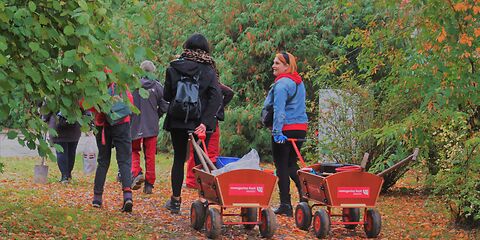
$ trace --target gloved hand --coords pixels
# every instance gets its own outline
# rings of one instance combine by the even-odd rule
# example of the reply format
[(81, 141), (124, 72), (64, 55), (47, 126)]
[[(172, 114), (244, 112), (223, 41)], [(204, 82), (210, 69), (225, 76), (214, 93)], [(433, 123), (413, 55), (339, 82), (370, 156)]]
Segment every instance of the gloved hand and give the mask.
[(281, 144), (285, 143), (286, 140), (287, 142), (287, 137), (285, 135), (281, 134), (277, 135), (275, 135), (274, 138), (274, 142), (277, 143)]

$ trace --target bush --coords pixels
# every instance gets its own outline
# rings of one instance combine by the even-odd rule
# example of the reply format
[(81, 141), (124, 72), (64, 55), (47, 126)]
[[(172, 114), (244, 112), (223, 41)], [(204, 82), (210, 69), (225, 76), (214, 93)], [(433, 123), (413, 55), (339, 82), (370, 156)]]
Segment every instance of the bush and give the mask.
[(439, 171), (433, 178), (432, 185), (433, 183), (434, 192), (444, 198), (448, 204), (454, 219), (459, 224), (480, 227), (480, 173), (480, 138), (478, 134), (470, 136), (467, 120), (465, 114), (454, 115), (434, 132), (434, 139), (437, 144)]
[(252, 105), (248, 105), (243, 107), (237, 107), (234, 109), (227, 109), (225, 113), (225, 121), (220, 124), (221, 130), (221, 147), (222, 151), (221, 154), (225, 156), (235, 156), (240, 157), (247, 153), (252, 149), (256, 149), (258, 152), (262, 162), (272, 162), (271, 141), (271, 134), (268, 129), (262, 128), (259, 117), (261, 109), (259, 106)]

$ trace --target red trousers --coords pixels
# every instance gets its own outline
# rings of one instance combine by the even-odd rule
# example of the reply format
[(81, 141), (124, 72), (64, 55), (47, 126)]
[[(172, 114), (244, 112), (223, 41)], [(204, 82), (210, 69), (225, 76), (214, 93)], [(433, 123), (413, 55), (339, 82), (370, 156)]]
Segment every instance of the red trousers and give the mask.
[(140, 152), (142, 148), (142, 141), (143, 143), (143, 149), (145, 157), (145, 178), (147, 182), (153, 185), (156, 179), (155, 170), (155, 161), (156, 149), (157, 137), (155, 136), (153, 137), (143, 138), (137, 139), (132, 141), (132, 165), (131, 169), (133, 177), (137, 176), (140, 172), (143, 172), (140, 163)]
[[(220, 129), (218, 123), (215, 132), (211, 135), (207, 149), (208, 149), (208, 155), (212, 162), (215, 163), (218, 156), (219, 156), (220, 152)], [(193, 173), (193, 169), (195, 166), (195, 162), (193, 152), (193, 147), (190, 147), (190, 156), (187, 163), (187, 167), (186, 186), (192, 188), (197, 188), (197, 184)]]

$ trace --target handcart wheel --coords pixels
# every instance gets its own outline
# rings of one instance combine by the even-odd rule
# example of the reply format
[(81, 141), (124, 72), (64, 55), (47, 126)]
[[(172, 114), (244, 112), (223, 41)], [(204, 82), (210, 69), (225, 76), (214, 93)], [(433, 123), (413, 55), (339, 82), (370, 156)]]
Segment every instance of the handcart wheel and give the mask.
[(364, 227), (365, 232), (368, 238), (376, 238), (380, 232), (381, 228), (381, 217), (379, 212), (375, 209), (368, 209), (366, 212), (366, 221)]
[[(345, 222), (358, 222), (360, 219), (360, 210), (357, 208), (343, 208), (342, 211), (342, 221)], [(357, 225), (358, 224), (351, 225), (350, 223), (349, 225), (345, 225), (345, 228), (350, 229), (355, 229)]]
[(192, 203), (190, 213), (191, 226), (196, 230), (201, 230), (203, 226), (204, 225), (207, 208), (200, 200), (196, 200)]
[(261, 212), (261, 223), (259, 224), (259, 228), (261, 236), (265, 238), (271, 238), (274, 234), (277, 228), (277, 224), (276, 217), (272, 209), (268, 208), (267, 209), (263, 209)]
[(311, 224), (312, 218), (312, 214), (311, 209), (308, 204), (309, 203), (304, 202), (300, 202), (296, 207), (295, 214), (295, 222), (297, 227), (303, 230), (308, 230)]
[[(258, 212), (257, 208), (241, 208), (242, 223), (243, 222), (256, 222), (257, 220), (257, 216)], [(244, 228), (248, 230), (250, 230), (254, 228), (255, 226), (255, 224), (244, 224)]]
[(207, 212), (205, 222), (206, 236), (211, 239), (215, 239), (219, 237), (221, 233), (221, 225), (222, 227), (221, 216), (219, 210), (215, 208), (209, 208)]
[(330, 218), (327, 212), (323, 209), (320, 209), (316, 211), (316, 212), (313, 219), (313, 226), (314, 232), (317, 238), (324, 238), (329, 234), (330, 228)]

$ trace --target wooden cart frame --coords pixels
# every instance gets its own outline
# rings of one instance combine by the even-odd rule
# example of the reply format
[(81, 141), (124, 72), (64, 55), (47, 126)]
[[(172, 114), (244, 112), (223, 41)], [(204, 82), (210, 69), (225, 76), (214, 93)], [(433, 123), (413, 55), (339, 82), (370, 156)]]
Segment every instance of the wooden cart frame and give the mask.
[[(206, 149), (202, 149), (191, 134), (190, 139), (195, 151), (200, 156), (201, 165), (197, 165), (193, 170), (198, 186), (199, 196), (200, 198), (192, 203), (190, 214), (192, 227), (197, 230), (201, 230), (205, 225), (206, 235), (210, 238), (218, 238), (221, 234), (221, 225), (244, 225), (245, 229), (252, 229), (258, 224), (261, 236), (269, 238), (273, 236), (277, 227), (276, 217), (270, 206), (273, 191), (277, 182), (277, 177), (270, 173), (258, 170), (248, 169), (242, 169), (226, 172), (216, 176), (211, 173), (211, 169), (216, 169), (214, 165), (210, 163), (206, 153)], [(241, 211), (237, 213), (227, 213), (227, 208), (237, 208)], [(227, 221), (226, 217), (236, 217), (240, 217), (241, 221)]]

